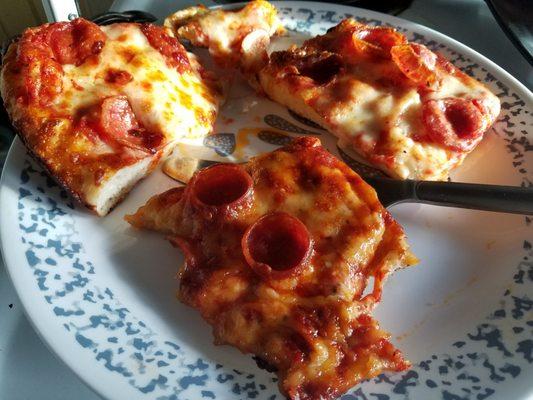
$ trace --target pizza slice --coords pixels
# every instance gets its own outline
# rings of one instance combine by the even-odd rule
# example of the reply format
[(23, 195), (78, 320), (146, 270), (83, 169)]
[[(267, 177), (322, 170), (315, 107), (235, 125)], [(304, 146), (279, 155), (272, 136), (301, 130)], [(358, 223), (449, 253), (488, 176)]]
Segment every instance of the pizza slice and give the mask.
[(243, 352), (254, 354), (278, 372), (280, 389), (291, 399), (325, 400), (335, 398), (362, 380), (375, 376), (384, 371), (402, 371), (410, 365), (371, 316), (372, 307), (380, 300), (384, 279), (392, 271), (415, 263), (416, 259), (410, 252), (401, 228), (379, 202), (374, 190), (346, 165), (326, 151), (317, 138), (303, 137), (280, 149), (258, 156), (245, 165), (218, 164), (197, 172), (186, 187), (175, 188), (154, 197), (134, 214), (125, 218), (135, 227), (163, 232), (185, 254), (185, 264), (180, 272), (179, 299), (200, 311), (203, 318), (212, 326), (216, 344), (231, 344)]
[(139, 180), (151, 171), (162, 156), (169, 152), (179, 139), (203, 136), (210, 132), (218, 111), (219, 93), (215, 80), (201, 67), (192, 54), (186, 52), (182, 45), (162, 28), (148, 24), (143, 25), (123, 23), (100, 27), (82, 18), (69, 22), (52, 23), (26, 30), (18, 41), (10, 46), (3, 62), (0, 81), (0, 91), (11, 121), (28, 148), (56, 180), (76, 198), (99, 215), (105, 215), (129, 190)]
[(408, 42), (404, 35), (388, 27), (363, 25), (352, 19), (346, 19), (323, 34), (308, 40), (300, 47), (294, 46), (285, 51), (271, 53), (269, 64), (258, 72), (259, 85), (270, 98), (325, 128), (340, 139), (341, 144), (350, 147), (369, 163), (395, 178), (408, 179), (445, 179), (451, 170), (460, 164), (482, 139), (484, 134), (496, 120), (500, 110), (500, 101), (484, 85), (461, 71), (441, 56), (420, 44)]
[(165, 26), (171, 29), (179, 39), (189, 41), (195, 46), (208, 48), (211, 55), (218, 64), (224, 67), (237, 67), (246, 73), (254, 72), (258, 70), (268, 62), (267, 49), (272, 36), (282, 34), (285, 30), (278, 17), (276, 8), (265, 0), (255, 0), (249, 2), (243, 7), (237, 10), (209, 9), (203, 6), (192, 7), (176, 12), (165, 19)]

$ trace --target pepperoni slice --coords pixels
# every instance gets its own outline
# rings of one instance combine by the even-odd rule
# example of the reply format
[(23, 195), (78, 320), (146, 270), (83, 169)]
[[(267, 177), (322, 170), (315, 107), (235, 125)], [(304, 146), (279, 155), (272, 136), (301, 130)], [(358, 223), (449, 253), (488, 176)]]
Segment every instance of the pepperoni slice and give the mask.
[(439, 67), (441, 69), (447, 73), (452, 74), (456, 73), (456, 67), (449, 61), (443, 56), (439, 53), (437, 52), (433, 54), (435, 54), (437, 59), (436, 58), (436, 63)]
[(432, 140), (451, 150), (458, 151), (471, 151), (481, 139), (486, 126), (485, 119), (482, 113), (471, 100), (459, 98), (446, 98), (438, 100), (427, 100), (423, 105), (422, 114), (423, 120), (429, 136)]
[(192, 179), (191, 189), (192, 201), (196, 208), (206, 211), (206, 217), (213, 218), (216, 214), (223, 217), (227, 216), (231, 217), (232, 213), (238, 210), (250, 203), (253, 188), (253, 181), (249, 174), (240, 166), (231, 164), (218, 164), (202, 170)]
[(102, 49), (106, 39), (104, 32), (95, 24), (83, 19), (79, 18), (71, 22), (60, 22), (45, 25), (25, 31), (19, 43), (18, 60), (24, 64), (28, 63), (32, 60), (38, 58), (47, 58), (52, 59), (61, 64), (73, 64), (80, 65), (90, 56), (98, 54)]
[(40, 105), (45, 106), (51, 103), (62, 90), (63, 80), (62, 82), (63, 71), (60, 65), (51, 59), (42, 58), (40, 59), (36, 58), (31, 61), (27, 67), (25, 82), (25, 87), (29, 102), (38, 102)]
[(71, 22), (66, 22), (47, 24), (37, 28), (32, 28), (25, 31), (18, 44), (17, 60), (26, 69), (25, 73), (26, 77), (25, 88), (30, 102), (35, 101), (42, 105), (49, 105), (62, 90), (63, 69), (60, 64), (82, 64), (86, 58), (100, 52), (105, 41), (105, 35), (97, 25), (82, 19), (77, 19)]
[(385, 27), (371, 27), (362, 25), (353, 34), (354, 46), (363, 51), (368, 52), (385, 57), (389, 57), (391, 48), (398, 45), (402, 45), (407, 43), (407, 40), (404, 35), (391, 28)]
[[(351, 19), (345, 19), (336, 26), (328, 30), (326, 34), (310, 40), (307, 43), (315, 47), (317, 46), (323, 50), (327, 50), (337, 52), (343, 55), (349, 55), (355, 52), (358, 57), (364, 55), (369, 56), (375, 56), (383, 58), (390, 58), (390, 50), (393, 46), (406, 44), (407, 40), (404, 35), (391, 28), (378, 26), (374, 27), (357, 23)], [(354, 61), (360, 61), (357, 57)]]
[(71, 64), (80, 65), (84, 63), (87, 58), (100, 53), (106, 41), (106, 37), (103, 31), (95, 24), (83, 19), (79, 18), (67, 23), (58, 23), (50, 26), (50, 44), (57, 61), (62, 64)]
[(59, 63), (64, 64), (75, 64), (77, 59), (77, 50), (73, 35), (73, 25), (69, 23), (59, 23), (51, 26), (50, 43), (54, 56)]
[(114, 96), (104, 99), (101, 106), (100, 125), (104, 135), (124, 146), (144, 151), (148, 150), (144, 140), (145, 132), (140, 126), (126, 97), (124, 96)]
[(312, 242), (311, 237), (305, 225), (298, 219), (284, 212), (274, 212), (263, 216), (248, 228), (243, 237), (241, 243), (244, 256), (247, 262), (255, 272), (265, 279), (281, 279), (296, 275), (301, 272), (310, 256), (312, 249)]
[(178, 70), (178, 72), (183, 73), (190, 70), (190, 63), (185, 49), (176, 38), (168, 35), (163, 28), (150, 24), (141, 24), (141, 30), (149, 41), (150, 45), (161, 53), (165, 57), (168, 64)]
[(93, 23), (83, 19), (77, 19), (72, 21), (73, 29), (73, 34), (77, 48), (77, 57), (76, 64), (78, 65), (84, 62), (90, 56), (99, 54), (101, 52), (106, 40), (106, 36), (99, 26)]
[(163, 140), (162, 134), (149, 132), (142, 127), (137, 120), (129, 103), (126, 96), (117, 95), (105, 98), (100, 104), (94, 105), (82, 110), (76, 120), (75, 125), (75, 129), (86, 136), (90, 141), (95, 142), (99, 139), (113, 147), (117, 148), (126, 147), (144, 152), (155, 153), (159, 148)]
[(26, 65), (32, 61), (37, 59), (41, 60), (44, 58), (53, 58), (53, 53), (50, 47), (50, 29), (46, 28), (54, 25), (45, 25), (41, 27), (27, 29), (23, 34), (18, 43), (17, 59), (21, 64)]
[(414, 43), (391, 47), (390, 53), (394, 62), (406, 77), (408, 78), (417, 85), (421, 85), (429, 88), (433, 88), (437, 82), (437, 76), (435, 70), (437, 60), (437, 56), (425, 46)]

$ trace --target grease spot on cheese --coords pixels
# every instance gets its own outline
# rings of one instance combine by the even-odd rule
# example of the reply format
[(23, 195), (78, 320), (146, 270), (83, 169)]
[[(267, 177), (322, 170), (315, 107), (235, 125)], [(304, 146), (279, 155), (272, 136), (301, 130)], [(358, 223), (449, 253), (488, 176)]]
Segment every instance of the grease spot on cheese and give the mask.
[(151, 81), (163, 81), (165, 80), (165, 76), (161, 70), (154, 70), (156, 71), (151, 71), (147, 74), (147, 78)]
[(130, 63), (135, 57), (137, 53), (137, 52), (132, 49), (126, 48), (119, 48), (116, 50), (116, 54), (118, 54), (122, 59), (125, 63)]

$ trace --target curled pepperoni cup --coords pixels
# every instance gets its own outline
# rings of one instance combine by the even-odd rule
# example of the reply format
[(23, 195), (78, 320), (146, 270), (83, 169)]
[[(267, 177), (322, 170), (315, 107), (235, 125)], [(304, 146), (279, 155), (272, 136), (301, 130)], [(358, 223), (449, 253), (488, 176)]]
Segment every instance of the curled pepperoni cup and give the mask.
[(225, 164), (218, 164), (205, 169), (198, 173), (193, 180), (191, 189), (192, 199), (195, 205), (217, 208), (218, 207), (223, 207), (244, 205), (251, 195), (253, 182), (249, 174), (241, 167), (237, 165)]
[(428, 100), (423, 105), (423, 121), (429, 136), (433, 141), (451, 150), (458, 151), (471, 151), (481, 139), (486, 126), (485, 119), (482, 113), (472, 100), (457, 98), (446, 98), (438, 100)]
[(79, 18), (67, 23), (56, 23), (48, 26), (51, 31), (49, 38), (51, 48), (57, 61), (62, 64), (71, 64), (80, 65), (84, 63), (89, 57), (97, 55), (102, 51), (107, 37), (100, 27), (93, 23), (81, 18)]
[(492, 95), (490, 96), (486, 96), (472, 100), (472, 102), (480, 111), (483, 116), (488, 120), (488, 124), (492, 124), (495, 121), (499, 114), (501, 109), (501, 105), (499, 100), (496, 96)]
[(149, 132), (144, 129), (139, 123), (126, 96), (117, 95), (105, 98), (101, 105), (100, 123), (99, 127), (104, 140), (127, 147), (145, 152), (155, 153), (162, 143), (163, 139), (162, 134)]
[(373, 46), (367, 50), (373, 51), (378, 50), (381, 52), (376, 54), (388, 57), (389, 50), (394, 46), (401, 45), (407, 43), (405, 36), (391, 28), (383, 27), (378, 27), (360, 26), (353, 34), (354, 45), (359, 48), (364, 49), (368, 45)]
[(432, 89), (436, 84), (436, 80), (437, 78), (435, 70), (437, 60), (437, 56), (430, 50), (424, 46), (419, 44), (412, 43), (408, 44), (398, 45), (391, 48), (390, 53), (393, 61), (405, 76), (411, 80), (415, 85), (422, 85)]
[(299, 274), (310, 256), (312, 247), (311, 238), (306, 226), (298, 219), (286, 213), (277, 212), (265, 215), (249, 227), (242, 238), (242, 248), (245, 259), (252, 269), (262, 277), (268, 279), (281, 279)]

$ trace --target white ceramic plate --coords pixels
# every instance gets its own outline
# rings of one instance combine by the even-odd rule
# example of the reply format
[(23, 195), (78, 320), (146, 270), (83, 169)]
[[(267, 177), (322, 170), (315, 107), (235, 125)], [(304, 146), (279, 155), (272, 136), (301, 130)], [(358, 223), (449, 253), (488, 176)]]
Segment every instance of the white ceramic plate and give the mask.
[[(76, 205), (49, 179), (27, 154), (18, 139), (11, 149), (2, 178), (0, 192), (1, 244), (7, 268), (31, 322), (52, 350), (90, 386), (107, 399), (281, 399), (274, 376), (256, 366), (252, 358), (226, 346), (214, 347), (209, 329), (196, 312), (175, 300), (176, 272), (182, 261), (180, 253), (156, 234), (134, 231), (121, 219), (153, 195), (175, 184), (158, 171), (139, 185), (110, 215), (100, 220)], [(390, 209), (406, 231), (420, 265), (392, 275), (385, 288), (384, 299), (375, 314), (414, 366), (405, 373), (384, 375), (359, 385), (341, 399), (482, 399), (486, 397), (524, 399), (532, 395), (532, 308), (533, 230), (530, 220), (522, 216), (414, 205), (402, 205)], [(496, 184), (531, 185), (533, 164), (531, 138), (533, 95), (498, 66), (468, 48), (430, 29), (396, 18), (353, 8), (318, 3), (284, 2), (278, 4), (286, 27), (307, 34), (318, 34), (345, 17), (354, 16), (365, 23), (394, 25), (413, 39), (441, 52), (470, 74), (487, 83), (500, 98), (504, 109), (494, 129), (454, 176), (455, 180)], [(333, 151), (336, 146), (330, 135), (307, 125), (268, 100), (256, 98), (245, 86), (235, 88), (216, 130), (218, 134), (204, 143), (221, 156), (237, 158), (284, 143), (291, 136), (316, 132)], [(247, 135), (241, 128), (252, 128)]]

